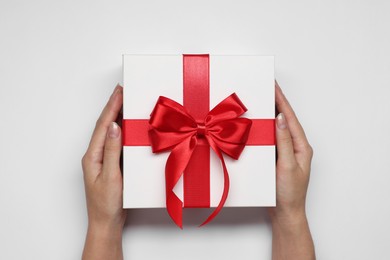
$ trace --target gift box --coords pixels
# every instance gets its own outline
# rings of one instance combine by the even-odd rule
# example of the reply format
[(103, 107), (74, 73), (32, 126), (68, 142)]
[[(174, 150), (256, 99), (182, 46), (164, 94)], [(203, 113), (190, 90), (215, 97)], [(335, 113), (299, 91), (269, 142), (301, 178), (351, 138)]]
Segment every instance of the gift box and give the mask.
[(123, 55), (123, 180), (123, 208), (160, 208), (167, 207), (168, 212), (177, 225), (181, 226), (181, 208), (186, 207), (216, 207), (215, 211), (205, 222), (210, 221), (223, 207), (263, 207), (275, 206), (275, 145), (274, 56), (244, 55)]

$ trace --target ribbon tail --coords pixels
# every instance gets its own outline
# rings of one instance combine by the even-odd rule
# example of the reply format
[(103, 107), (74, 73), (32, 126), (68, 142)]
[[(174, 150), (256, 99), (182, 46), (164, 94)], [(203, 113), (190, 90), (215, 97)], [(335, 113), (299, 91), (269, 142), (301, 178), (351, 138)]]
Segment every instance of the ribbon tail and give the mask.
[(183, 228), (182, 219), (182, 207), (183, 203), (176, 195), (173, 191), (167, 188), (166, 191), (166, 203), (167, 211), (169, 215), (176, 225), (182, 229)]
[(209, 216), (199, 227), (201, 227), (207, 224), (215, 218), (219, 213), (223, 207), (225, 203), (228, 196), (230, 181), (227, 168), (222, 154), (221, 152), (216, 145), (211, 139), (208, 139), (209, 143), (211, 147), (215, 152), (219, 158), (221, 162), (223, 168), (224, 180), (224, 187), (221, 199), (217, 207), (216, 208)]
[(167, 210), (171, 218), (175, 223), (178, 226), (182, 229), (183, 228), (182, 221), (182, 213), (183, 203), (176, 195), (173, 190), (178, 181), (182, 175), (188, 163), (195, 148), (197, 142), (194, 136), (177, 145), (172, 151), (169, 156), (167, 160), (165, 171), (166, 187), (166, 204)]

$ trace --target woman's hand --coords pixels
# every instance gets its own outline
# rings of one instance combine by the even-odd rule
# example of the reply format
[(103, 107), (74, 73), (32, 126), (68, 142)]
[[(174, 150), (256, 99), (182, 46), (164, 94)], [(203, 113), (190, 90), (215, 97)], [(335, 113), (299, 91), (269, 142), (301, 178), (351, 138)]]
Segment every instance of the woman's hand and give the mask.
[(313, 150), (308, 142), (303, 129), (288, 101), (282, 92), (278, 84), (276, 83), (275, 95), (276, 99), (276, 107), (279, 113), (276, 119), (277, 156), (276, 175), (276, 208), (269, 208), (269, 214), (272, 222), (273, 234), (273, 259), (290, 259), (288, 260), (298, 259), (302, 260), (309, 259), (315, 259), (314, 248), (306, 216), (305, 207), (305, 203), (310, 173), (310, 167), (313, 154)]
[(97, 122), (87, 151), (82, 159), (88, 214), (88, 230), (83, 255), (83, 259), (123, 259), (122, 248), (122, 232), (126, 217), (126, 212), (122, 207), (122, 189), (123, 191), (122, 176), (120, 166), (120, 157), (122, 148), (121, 137), (121, 130), (116, 122), (123, 103), (123, 90), (121, 86), (117, 85), (107, 104), (103, 110)]

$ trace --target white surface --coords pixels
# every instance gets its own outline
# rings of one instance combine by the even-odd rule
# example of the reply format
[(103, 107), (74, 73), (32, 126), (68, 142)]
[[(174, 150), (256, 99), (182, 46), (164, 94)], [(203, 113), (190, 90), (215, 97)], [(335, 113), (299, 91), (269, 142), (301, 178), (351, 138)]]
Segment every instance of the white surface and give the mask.
[[(297, 113), (315, 150), (307, 207), (307, 211), (319, 259), (385, 260), (390, 258), (388, 247), (390, 239), (390, 172), (389, 168), (390, 126), (390, 72), (389, 1), (304, 0), (300, 1), (184, 1), (180, 0), (152, 1), (2, 1), (0, 5), (0, 198), (0, 259), (80, 259), (87, 224), (83, 184), (80, 162), (96, 120), (116, 83), (121, 80), (121, 53), (189, 53), (274, 54), (276, 58), (276, 76)], [(173, 226), (164, 210), (131, 210), (124, 234), (124, 251), (126, 259), (254, 259), (270, 259), (271, 233), (265, 211), (257, 209), (225, 209), (213, 223), (202, 229), (195, 228), (205, 215), (195, 211), (185, 215), (187, 228), (182, 231)]]
[[(248, 110), (243, 116), (254, 119), (261, 118), (267, 119), (274, 118), (275, 109), (274, 86), (274, 56), (247, 55), (243, 56), (231, 55), (214, 55), (209, 56), (210, 68), (210, 110), (235, 91)], [(124, 104), (123, 111), (124, 119), (148, 119), (159, 96), (163, 95), (183, 104), (183, 55), (123, 55), (123, 63)], [(226, 207), (275, 206), (275, 146), (247, 146), (238, 160), (229, 160), (228, 156), (224, 156), (231, 180), (229, 195), (225, 203)], [(165, 167), (168, 153), (153, 154), (150, 147), (138, 146), (125, 146), (123, 152), (124, 200), (124, 208), (158, 208), (165, 207), (165, 172)], [(212, 156), (210, 162), (210, 207), (218, 207), (223, 191), (223, 174), (220, 159), (216, 156)], [(183, 201), (183, 175), (173, 189), (177, 196)], [(211, 154), (215, 153), (210, 148)]]

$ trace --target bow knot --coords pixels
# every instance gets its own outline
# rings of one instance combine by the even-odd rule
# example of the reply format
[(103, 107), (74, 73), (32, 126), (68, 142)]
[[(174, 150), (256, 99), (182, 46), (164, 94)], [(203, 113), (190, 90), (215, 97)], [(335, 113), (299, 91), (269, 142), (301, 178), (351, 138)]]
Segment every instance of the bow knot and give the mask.
[(167, 207), (168, 212), (177, 225), (182, 227), (182, 201), (174, 194), (173, 189), (183, 173), (198, 142), (198, 138), (204, 137), (221, 161), (224, 174), (224, 190), (218, 206), (215, 210), (202, 225), (206, 224), (214, 218), (219, 212), (223, 206), (226, 200), (229, 188), (229, 181), (228, 172), (223, 157), (222, 152), (235, 159), (238, 159), (246, 144), (252, 122), (250, 119), (239, 117), (248, 110), (239, 99), (237, 95), (233, 93), (221, 102), (208, 113), (203, 123), (196, 122), (194, 118), (190, 115), (182, 105), (168, 98), (160, 96), (152, 113), (149, 122), (151, 128), (149, 132), (153, 153), (161, 152), (168, 150), (172, 150), (167, 160), (166, 167), (166, 185)]
[(197, 136), (200, 137), (204, 137), (206, 134), (207, 129), (206, 128), (205, 124), (201, 123), (198, 123), (197, 126)]

